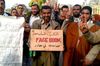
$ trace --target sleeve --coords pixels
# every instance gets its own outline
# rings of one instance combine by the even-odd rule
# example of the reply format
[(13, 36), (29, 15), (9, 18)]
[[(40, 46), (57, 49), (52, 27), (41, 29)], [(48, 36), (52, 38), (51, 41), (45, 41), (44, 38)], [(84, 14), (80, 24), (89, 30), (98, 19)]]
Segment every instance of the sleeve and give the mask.
[(100, 34), (99, 36), (100, 32), (100, 28), (99, 30), (93, 33), (94, 32), (89, 32), (84, 34), (84, 35), (88, 41), (92, 43), (96, 43), (100, 42)]
[(100, 51), (100, 44), (96, 45), (95, 44), (86, 56), (86, 58), (93, 62), (96, 58)]

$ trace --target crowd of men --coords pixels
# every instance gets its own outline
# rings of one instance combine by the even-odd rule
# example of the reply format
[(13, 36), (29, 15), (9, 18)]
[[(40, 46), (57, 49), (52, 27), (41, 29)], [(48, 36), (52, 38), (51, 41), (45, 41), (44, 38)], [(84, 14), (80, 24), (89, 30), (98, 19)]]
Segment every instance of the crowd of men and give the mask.
[[(0, 15), (9, 16), (23, 17), (25, 18), (24, 31), (24, 37), (23, 42), (24, 40), (23, 47), (23, 66), (89, 66), (100, 66), (100, 30), (100, 16), (97, 14), (92, 14), (92, 8), (89, 6), (84, 6), (82, 7), (81, 5), (77, 4), (70, 8), (69, 6), (65, 5), (63, 5), (60, 9), (59, 6), (56, 4), (54, 4), (54, 7), (52, 7), (48, 5), (43, 5), (40, 10), (38, 4), (33, 4), (31, 7), (31, 11), (26, 13), (26, 14), (23, 13), (24, 9), (23, 5), (19, 4), (17, 7), (17, 9), (15, 8), (11, 9), (11, 14), (4, 12), (5, 8), (5, 0), (0, 0)], [(29, 48), (29, 41), (28, 43), (30, 31), (32, 29), (37, 29), (54, 30), (63, 30), (63, 40), (64, 50), (63, 52), (53, 51), (30, 51)]]

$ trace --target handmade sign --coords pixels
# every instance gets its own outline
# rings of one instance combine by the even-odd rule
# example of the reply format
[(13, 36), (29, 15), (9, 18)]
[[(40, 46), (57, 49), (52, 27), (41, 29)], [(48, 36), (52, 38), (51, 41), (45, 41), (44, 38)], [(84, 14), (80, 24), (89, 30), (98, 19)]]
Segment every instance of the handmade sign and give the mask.
[(22, 66), (22, 59), (23, 53), (22, 55), (23, 51), (22, 53), (23, 45), (23, 37), (24, 27), (23, 29), (22, 25), (24, 22), (24, 18), (20, 17), (21, 18), (9, 17), (0, 16), (0, 66)]
[(42, 30), (32, 29), (30, 35), (30, 50), (37, 51), (63, 51), (64, 50), (63, 45), (63, 31), (61, 30)]

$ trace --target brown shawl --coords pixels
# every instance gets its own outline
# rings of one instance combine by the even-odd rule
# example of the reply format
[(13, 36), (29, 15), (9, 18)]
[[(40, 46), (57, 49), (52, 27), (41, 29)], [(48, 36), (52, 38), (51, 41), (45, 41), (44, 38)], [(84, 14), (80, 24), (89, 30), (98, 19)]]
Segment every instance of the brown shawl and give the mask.
[[(78, 23), (72, 22), (74, 23), (69, 23), (71, 24), (67, 27), (66, 36), (66, 45), (65, 46), (67, 50), (65, 50), (64, 55), (64, 65), (62, 66), (84, 66), (82, 61), (85, 57), (89, 51), (91, 47), (91, 46), (82, 34), (82, 36), (79, 36), (79, 30)], [(100, 27), (99, 26), (93, 25), (90, 29), (90, 31), (94, 32), (97, 31)]]

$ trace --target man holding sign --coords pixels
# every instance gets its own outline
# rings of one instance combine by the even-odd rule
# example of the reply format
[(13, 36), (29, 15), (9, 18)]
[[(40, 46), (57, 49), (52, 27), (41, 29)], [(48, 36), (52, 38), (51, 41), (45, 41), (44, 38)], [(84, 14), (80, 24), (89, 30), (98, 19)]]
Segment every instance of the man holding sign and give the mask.
[[(50, 6), (43, 6), (41, 10), (41, 16), (42, 16), (42, 19), (38, 20), (35, 21), (35, 22), (33, 22), (32, 29), (43, 29), (43, 30), (56, 30), (56, 29), (60, 29), (60, 27), (59, 24), (56, 22), (55, 21), (51, 20), (51, 13), (52, 13), (52, 10)], [(57, 59), (58, 58), (57, 55), (55, 56), (55, 54), (58, 54), (56, 52), (55, 53), (51, 51), (48, 51), (48, 50), (47, 51), (38, 51), (36, 52), (36, 56), (35, 57), (33, 57), (33, 66), (58, 66), (54, 64), (56, 63), (56, 61), (59, 60)], [(39, 41), (41, 42), (40, 39), (37, 39), (37, 42), (39, 42)], [(45, 39), (45, 42), (47, 39)], [(40, 31), (41, 32), (41, 31)], [(41, 33), (42, 34), (42, 33)]]

